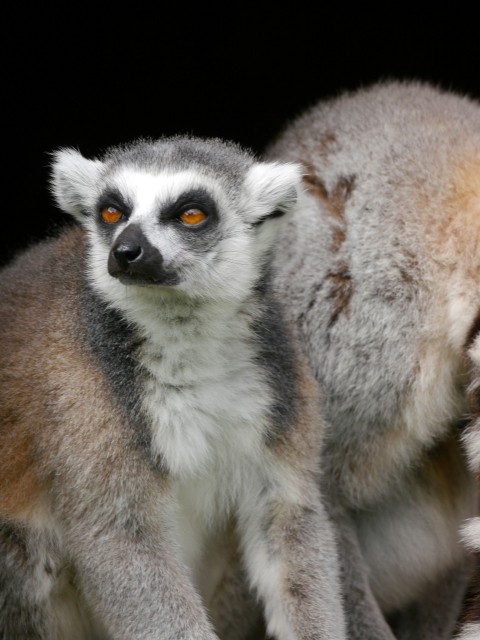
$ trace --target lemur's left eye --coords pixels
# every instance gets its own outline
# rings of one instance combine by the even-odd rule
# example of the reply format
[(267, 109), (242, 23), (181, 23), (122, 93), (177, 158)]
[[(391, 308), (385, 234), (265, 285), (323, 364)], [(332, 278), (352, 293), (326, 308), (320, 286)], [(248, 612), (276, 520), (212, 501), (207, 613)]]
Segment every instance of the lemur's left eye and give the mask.
[(100, 213), (101, 217), (103, 221), (110, 224), (118, 222), (122, 217), (123, 213), (113, 206), (109, 206), (102, 209)]
[(207, 216), (204, 212), (199, 209), (192, 208), (182, 212), (179, 216), (179, 218), (183, 224), (189, 226), (193, 226), (197, 225), (205, 220), (206, 220)]

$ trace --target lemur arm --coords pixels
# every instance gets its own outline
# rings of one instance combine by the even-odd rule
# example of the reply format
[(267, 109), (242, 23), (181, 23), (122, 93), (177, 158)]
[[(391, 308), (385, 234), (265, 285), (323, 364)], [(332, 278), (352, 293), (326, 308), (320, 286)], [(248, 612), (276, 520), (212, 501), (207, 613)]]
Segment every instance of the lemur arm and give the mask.
[(323, 507), (317, 485), (313, 480), (303, 486), (302, 495), (298, 500), (288, 500), (274, 485), (264, 486), (253, 498), (257, 508), (251, 509), (242, 505), (240, 514), (241, 538), (249, 578), (264, 604), (268, 633), (278, 640), (320, 638), (324, 640), (342, 640), (346, 637), (337, 566), (337, 559), (334, 536), (328, 517)]
[[(175, 539), (175, 511), (167, 476), (148, 464), (142, 451), (134, 448), (119, 424), (98, 421), (93, 427), (98, 439), (80, 447), (75, 431), (64, 435), (57, 462), (57, 473), (51, 492), (55, 507), (54, 514), (61, 526), (64, 546), (74, 565), (80, 589), (94, 614), (114, 640), (213, 640), (217, 638), (186, 567), (182, 563)], [(74, 469), (61, 464), (73, 444), (76, 454)]]

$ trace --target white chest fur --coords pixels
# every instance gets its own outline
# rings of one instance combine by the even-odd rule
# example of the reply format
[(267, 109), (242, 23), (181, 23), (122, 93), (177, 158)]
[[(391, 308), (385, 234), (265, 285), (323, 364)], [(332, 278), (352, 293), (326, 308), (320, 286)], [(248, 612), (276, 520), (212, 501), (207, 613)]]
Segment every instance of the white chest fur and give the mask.
[(201, 317), (159, 323), (157, 331), (145, 344), (142, 350), (142, 363), (147, 374), (144, 381), (144, 405), (151, 423), (153, 453), (162, 455), (172, 476), (185, 478), (230, 465), (240, 456), (252, 456), (258, 448), (266, 425), (266, 418), (271, 399), (264, 370), (255, 362), (256, 354), (255, 341), (246, 319), (233, 316), (213, 319), (205, 313)]
[[(265, 371), (258, 363), (257, 344), (251, 328), (248, 314), (218, 309), (203, 309), (191, 317), (158, 319), (155, 332), (150, 331), (141, 353), (142, 364), (145, 371), (143, 401), (151, 426), (152, 454), (161, 456), (169, 470), (177, 511), (180, 551), (186, 564), (192, 569), (194, 580), (200, 582), (206, 556), (211, 556), (212, 541), (225, 526), (239, 499), (255, 491), (261, 485), (261, 456), (272, 398)], [(215, 566), (220, 560), (215, 557), (208, 568), (211, 579), (203, 590), (207, 596), (215, 581)]]

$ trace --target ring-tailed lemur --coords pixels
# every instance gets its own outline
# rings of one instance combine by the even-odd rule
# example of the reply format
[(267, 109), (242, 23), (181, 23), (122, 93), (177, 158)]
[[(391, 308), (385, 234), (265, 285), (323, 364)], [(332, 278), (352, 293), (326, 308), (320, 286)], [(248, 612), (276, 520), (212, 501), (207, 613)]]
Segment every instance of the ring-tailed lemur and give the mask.
[(251, 588), (262, 601), (269, 633), (280, 640), (345, 637), (333, 535), (321, 501), (318, 483), (322, 421), (317, 388), (271, 286), (270, 254), (277, 234), (300, 198), (300, 168), (290, 163), (261, 163), (232, 143), (181, 137), (156, 141), (145, 140), (109, 150), (102, 159), (88, 160), (70, 148), (54, 155), (52, 185), (58, 204), (81, 223), (21, 255), (0, 274), (0, 471), (0, 637), (4, 640), (62, 640), (104, 638), (119, 640), (245, 638), (256, 613)]
[(468, 471), (458, 439), (459, 422), (467, 412), (464, 346), (480, 308), (480, 106), (477, 101), (420, 82), (392, 81), (350, 92), (314, 105), (294, 122), (267, 148), (265, 159), (303, 163), (309, 203), (282, 228), (275, 261), (276, 286), (281, 292), (287, 314), (300, 330), (311, 363), (325, 394), (328, 429), (323, 461), (324, 475), (339, 529), (345, 600), (351, 638), (374, 640), (396, 637), (410, 639), (451, 637), (465, 587), (465, 555), (458, 534), (461, 523), (474, 513), (472, 474)]
[[(474, 565), (474, 572), (462, 616), (462, 628), (457, 640), (478, 640), (480, 636), (480, 515), (469, 520), (462, 528), (463, 541), (472, 553), (472, 561)], [(476, 330), (471, 340), (467, 346), (472, 369), (472, 380), (469, 390), (472, 398), (473, 416), (472, 422), (465, 434), (464, 441), (469, 455), (470, 465), (473, 472), (477, 477), (477, 483), (480, 478), (480, 313), (476, 323)]]

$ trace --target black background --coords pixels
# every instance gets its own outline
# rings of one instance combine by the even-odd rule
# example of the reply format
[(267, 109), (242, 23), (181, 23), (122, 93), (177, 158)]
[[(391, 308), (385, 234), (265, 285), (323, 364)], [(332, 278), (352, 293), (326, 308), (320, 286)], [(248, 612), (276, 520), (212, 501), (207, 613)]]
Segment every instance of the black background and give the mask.
[(480, 64), (478, 22), (474, 12), (456, 4), (443, 9), (391, 3), (382, 11), (360, 7), (294, 4), (254, 5), (169, 4), (113, 6), (81, 7), (74, 4), (51, 5), (29, 9), (18, 5), (3, 16), (3, 202), (0, 262), (8, 260), (18, 249), (52, 231), (67, 219), (55, 206), (48, 190), (49, 153), (60, 146), (72, 146), (91, 158), (110, 145), (140, 137), (186, 133), (232, 139), (260, 153), (265, 144), (295, 116), (318, 99), (386, 78), (419, 79), (480, 98)]

